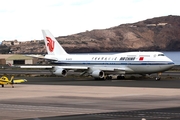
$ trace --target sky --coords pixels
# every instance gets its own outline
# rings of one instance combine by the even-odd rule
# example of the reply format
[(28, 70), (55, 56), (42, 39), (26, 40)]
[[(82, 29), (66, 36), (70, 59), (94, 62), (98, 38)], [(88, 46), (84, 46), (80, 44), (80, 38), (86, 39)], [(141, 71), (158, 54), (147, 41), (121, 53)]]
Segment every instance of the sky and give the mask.
[(61, 36), (65, 36), (87, 31), (87, 30), (100, 29), (104, 29), (120, 25), (120, 24), (133, 23), (151, 18), (170, 15), (180, 15), (179, 4), (180, 6), (180, 0), (0, 0), (0, 41), (7, 40), (29, 41), (32, 40), (42, 40), (43, 38), (41, 30), (44, 29), (48, 29), (56, 37)]

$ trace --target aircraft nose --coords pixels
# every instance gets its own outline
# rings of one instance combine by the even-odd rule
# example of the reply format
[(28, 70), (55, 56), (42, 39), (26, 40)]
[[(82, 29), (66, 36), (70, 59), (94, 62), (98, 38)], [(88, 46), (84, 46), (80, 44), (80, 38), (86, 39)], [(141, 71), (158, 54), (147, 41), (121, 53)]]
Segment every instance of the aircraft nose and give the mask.
[(175, 64), (172, 60), (168, 63), (170, 67), (171, 68), (175, 66)]
[(169, 59), (171, 58), (166, 57), (167, 61), (169, 61), (169, 64), (172, 64), (174, 67), (175, 63), (172, 61), (174, 60)]

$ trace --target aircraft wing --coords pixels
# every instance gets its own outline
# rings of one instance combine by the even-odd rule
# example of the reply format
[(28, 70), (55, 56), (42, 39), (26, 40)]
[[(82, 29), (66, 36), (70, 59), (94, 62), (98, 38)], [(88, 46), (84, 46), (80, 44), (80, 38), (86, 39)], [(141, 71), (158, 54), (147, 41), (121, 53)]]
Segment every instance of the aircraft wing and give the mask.
[(19, 66), (17, 67), (24, 68), (41, 68), (39, 69), (43, 68), (41, 69), (45, 68), (43, 69), (48, 68), (53, 68), (53, 66), (37, 66), (33, 65), (35, 66)]
[(73, 70), (79, 69), (83, 70), (84, 68), (84, 70), (89, 68), (85, 66), (18, 66), (21, 68), (41, 68), (39, 69), (43, 68), (41, 69), (45, 68), (43, 69), (49, 69), (57, 67), (62, 69)]
[(13, 81), (14, 84), (26, 82), (28, 81), (25, 79), (16, 79), (18, 80), (13, 80)]
[(85, 70), (89, 68), (90, 67), (82, 66), (58, 66), (58, 68), (60, 68), (70, 70)]
[(5, 80), (0, 79), (0, 82), (7, 82), (9, 81)]
[(37, 66), (33, 65), (35, 66), (20, 66), (20, 68), (33, 68), (44, 69), (48, 69), (53, 70), (53, 72), (52, 70), (53, 74), (60, 76), (66, 76), (67, 72), (67, 70), (74, 70), (74, 72), (83, 72), (79, 75), (90, 74), (91, 74), (91, 73), (95, 75), (95, 76), (98, 76), (95, 74), (99, 74), (100, 72), (101, 71), (107, 74), (107, 73), (110, 74), (116, 72), (119, 74), (122, 73), (120, 74), (124, 74), (128, 72), (132, 72), (133, 70), (128, 67), (122, 66), (124, 67), (115, 67), (111, 66), (113, 67), (105, 66), (55, 66), (51, 65), (47, 66)]
[[(51, 69), (56, 67), (59, 68), (69, 70), (84, 70), (91, 69), (91, 67), (89, 66), (18, 66), (21, 68), (31, 68), (46, 69)], [(104, 71), (131, 71), (133, 70), (128, 67), (123, 67), (119, 68), (113, 67), (106, 67), (92, 66), (93, 69), (96, 69)]]

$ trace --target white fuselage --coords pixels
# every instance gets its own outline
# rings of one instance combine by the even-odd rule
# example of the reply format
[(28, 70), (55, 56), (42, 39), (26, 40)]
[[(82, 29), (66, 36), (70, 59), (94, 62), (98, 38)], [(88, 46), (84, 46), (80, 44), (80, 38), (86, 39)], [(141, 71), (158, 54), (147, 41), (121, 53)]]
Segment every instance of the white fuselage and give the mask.
[[(115, 72), (116, 71), (120, 73), (123, 71), (125, 71), (125, 73), (129, 73), (148, 74), (152, 73), (161, 72), (165, 71), (173, 67), (174, 65), (173, 61), (160, 52), (126, 52), (122, 53), (108, 55), (104, 54), (80, 54), (82, 55), (76, 54), (72, 54), (57, 56), (56, 57), (58, 61), (55, 62), (55, 63), (63, 65), (76, 66), (86, 66), (90, 68), (93, 71), (97, 69), (101, 70), (101, 67), (103, 71), (106, 67), (108, 69), (105, 71), (111, 71)], [(46, 56), (47, 58), (50, 57), (52, 58), (52, 56)]]

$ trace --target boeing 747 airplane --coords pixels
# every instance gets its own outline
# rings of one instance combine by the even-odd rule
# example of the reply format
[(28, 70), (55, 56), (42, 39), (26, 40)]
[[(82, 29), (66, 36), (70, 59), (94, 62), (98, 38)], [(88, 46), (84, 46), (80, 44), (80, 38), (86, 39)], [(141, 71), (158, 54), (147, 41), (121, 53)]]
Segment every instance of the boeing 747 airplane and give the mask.
[(83, 71), (81, 75), (87, 74), (95, 78), (96, 79), (112, 79), (112, 75), (116, 75), (118, 80), (124, 78), (125, 73), (126, 74), (139, 74), (144, 75), (148, 74), (157, 73), (157, 75), (156, 80), (160, 80), (160, 75), (161, 73), (170, 69), (174, 66), (174, 62), (163, 54), (162, 52), (127, 52), (108, 55), (104, 54), (83, 54), (85, 55), (79, 54), (68, 54), (48, 30), (42, 30), (42, 31), (44, 38), (46, 49), (48, 53), (44, 58), (47, 59), (52, 60), (58, 65), (44, 66), (21, 66), (21, 68), (47, 68), (51, 69), (52, 73), (59, 76), (66, 76), (68, 71), (71, 70), (77, 71), (79, 70)]

